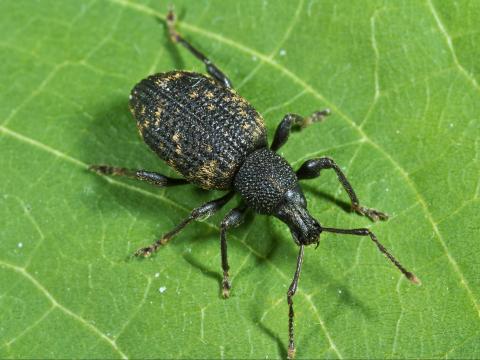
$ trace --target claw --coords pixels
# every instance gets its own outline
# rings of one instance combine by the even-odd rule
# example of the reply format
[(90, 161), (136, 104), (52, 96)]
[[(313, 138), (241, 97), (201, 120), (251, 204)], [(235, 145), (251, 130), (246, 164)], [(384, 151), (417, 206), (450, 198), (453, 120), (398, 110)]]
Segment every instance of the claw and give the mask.
[(353, 205), (353, 210), (360, 214), (361, 215), (369, 217), (371, 220), (375, 222), (379, 220), (387, 220), (389, 216), (385, 213), (378, 210), (365, 207), (358, 205)]
[(224, 299), (228, 298), (230, 294), (231, 284), (230, 284), (228, 272), (224, 272), (222, 283), (222, 295)]
[(311, 115), (304, 118), (302, 123), (300, 128), (304, 128), (316, 122), (320, 122), (325, 119), (325, 117), (329, 116), (331, 113), (330, 109), (326, 109), (321, 111), (317, 111), (312, 114)]
[(145, 258), (150, 256), (155, 250), (152, 246), (148, 246), (150, 247), (146, 247), (138, 249), (134, 254), (134, 255), (138, 257), (140, 256), (145, 257)]
[(224, 286), (222, 290), (222, 294), (223, 298), (227, 299), (228, 298), (229, 298), (230, 293), (230, 289)]
[(178, 33), (177, 33), (175, 29), (176, 17), (173, 7), (174, 6), (170, 6), (169, 11), (166, 18), (166, 21), (171, 41), (175, 43), (179, 41), (180, 37)]
[(287, 359), (294, 359), (295, 357), (296, 350), (293, 346), (293, 348), (290, 347), (288, 348)]
[(108, 166), (104, 165), (90, 165), (88, 168), (89, 171), (91, 171), (95, 172), (99, 174), (108, 174)]
[(107, 165), (92, 165), (88, 167), (88, 171), (89, 170), (101, 175), (105, 175), (126, 176), (131, 176), (131, 175), (127, 169), (123, 168), (115, 167)]
[(148, 257), (154, 253), (159, 247), (164, 245), (168, 242), (169, 238), (168, 236), (165, 236), (150, 245), (149, 246), (138, 249), (133, 255), (138, 257), (140, 256), (144, 257)]

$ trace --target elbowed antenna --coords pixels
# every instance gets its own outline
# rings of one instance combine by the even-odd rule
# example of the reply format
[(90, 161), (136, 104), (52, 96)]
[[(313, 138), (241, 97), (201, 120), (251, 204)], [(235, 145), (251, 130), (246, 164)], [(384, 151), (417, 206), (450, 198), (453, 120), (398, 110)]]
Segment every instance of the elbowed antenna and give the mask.
[(322, 227), (322, 230), (326, 232), (355, 235), (362, 236), (369, 236), (373, 242), (377, 245), (378, 249), (402, 272), (403, 275), (413, 283), (417, 285), (421, 285), (420, 279), (410, 272), (406, 270), (394, 256), (379, 242), (374, 233), (369, 230), (365, 228), (355, 229), (340, 229), (334, 228)]

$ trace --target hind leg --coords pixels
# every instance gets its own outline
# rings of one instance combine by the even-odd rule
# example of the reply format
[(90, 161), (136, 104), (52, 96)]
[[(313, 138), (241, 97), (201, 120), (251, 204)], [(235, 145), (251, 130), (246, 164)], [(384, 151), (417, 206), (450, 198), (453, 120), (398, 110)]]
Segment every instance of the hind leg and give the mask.
[(176, 17), (174, 11), (170, 10), (167, 16), (166, 20), (169, 33), (171, 39), (174, 43), (178, 43), (183, 46), (198, 59), (202, 61), (205, 64), (207, 72), (216, 80), (223, 85), (228, 88), (232, 88), (232, 84), (229, 78), (209, 59), (205, 55), (192, 45), (186, 40), (176, 31), (175, 27)]
[(223, 272), (222, 289), (222, 294), (224, 298), (228, 298), (229, 296), (231, 285), (229, 279), (229, 269), (227, 249), (227, 240), (226, 235), (228, 230), (235, 227), (239, 226), (243, 222), (243, 218), (245, 213), (247, 209), (244, 205), (233, 209), (226, 215), (221, 224), (221, 263)]

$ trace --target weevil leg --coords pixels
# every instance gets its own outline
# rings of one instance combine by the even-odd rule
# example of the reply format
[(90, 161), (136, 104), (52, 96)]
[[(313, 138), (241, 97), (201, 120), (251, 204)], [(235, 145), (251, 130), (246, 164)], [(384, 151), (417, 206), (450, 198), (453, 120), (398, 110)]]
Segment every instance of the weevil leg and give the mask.
[(412, 273), (406, 270), (403, 266), (378, 240), (374, 233), (369, 230), (365, 228), (353, 229), (342, 229), (334, 228), (322, 227), (322, 231), (334, 233), (361, 236), (369, 236), (375, 244), (381, 253), (383, 253), (400, 271), (404, 276), (412, 282), (418, 285), (421, 284), (420, 280)]
[(278, 126), (275, 133), (271, 148), (272, 151), (276, 151), (287, 142), (291, 131), (296, 128), (302, 129), (308, 126), (313, 123), (322, 121), (324, 118), (330, 114), (330, 109), (326, 109), (321, 111), (317, 111), (306, 117), (296, 114), (288, 114), (284, 116), (284, 117)]
[(223, 272), (222, 289), (222, 294), (224, 298), (228, 298), (231, 286), (229, 279), (229, 268), (227, 250), (227, 243), (226, 234), (228, 229), (236, 227), (240, 225), (243, 221), (245, 212), (247, 208), (246, 206), (241, 206), (231, 210), (225, 217), (222, 221), (221, 226), (220, 243), (221, 247), (221, 263)]
[(201, 52), (192, 45), (179, 34), (175, 28), (176, 18), (174, 11), (171, 8), (167, 14), (166, 21), (170, 37), (173, 42), (181, 44), (183, 46), (198, 59), (204, 63), (206, 67), (207, 72), (215, 79), (226, 87), (228, 88), (232, 88), (232, 84), (229, 78), (209, 59)]
[(172, 238), (182, 230), (191, 222), (198, 219), (205, 219), (209, 217), (221, 209), (233, 196), (235, 192), (230, 192), (222, 197), (208, 202), (196, 208), (191, 211), (190, 215), (181, 222), (173, 229), (164, 235), (159, 239), (150, 245), (146, 247), (141, 248), (134, 253), (135, 256), (139, 256), (148, 257), (157, 250), (160, 246), (164, 245)]
[(289, 338), (288, 353), (288, 358), (292, 360), (295, 356), (294, 330), (294, 320), (293, 297), (297, 290), (299, 278), (303, 261), (304, 255), (304, 245), (300, 245), (299, 253), (297, 259), (296, 270), (291, 284), (287, 292), (287, 300), (289, 308), (288, 323)]
[(99, 174), (104, 175), (122, 176), (130, 178), (148, 182), (156, 186), (162, 187), (180, 185), (189, 184), (188, 180), (168, 177), (158, 173), (144, 170), (136, 170), (116, 167), (105, 165), (93, 165), (89, 167), (89, 169)]
[(338, 179), (347, 193), (351, 201), (352, 209), (361, 215), (368, 216), (373, 221), (388, 219), (388, 215), (381, 211), (365, 207), (360, 205), (358, 198), (347, 178), (338, 165), (331, 158), (325, 157), (308, 160), (303, 163), (296, 173), (298, 180), (307, 179), (312, 179), (318, 177), (322, 169), (332, 169), (336, 172)]

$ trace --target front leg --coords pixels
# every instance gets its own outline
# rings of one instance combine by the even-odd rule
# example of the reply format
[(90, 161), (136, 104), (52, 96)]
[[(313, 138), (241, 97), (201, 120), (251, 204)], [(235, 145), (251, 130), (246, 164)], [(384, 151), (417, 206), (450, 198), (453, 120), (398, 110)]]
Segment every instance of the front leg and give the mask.
[(291, 131), (293, 126), (299, 127), (302, 129), (308, 126), (313, 123), (322, 121), (324, 118), (330, 114), (330, 109), (326, 109), (322, 111), (317, 111), (309, 116), (305, 117), (295, 114), (289, 114), (285, 115), (278, 127), (277, 127), (271, 147), (271, 151), (277, 151), (280, 147), (284, 145), (288, 139), (289, 135)]
[(244, 206), (242, 207), (238, 207), (233, 209), (226, 215), (221, 224), (221, 261), (223, 273), (222, 288), (222, 294), (224, 298), (228, 298), (231, 286), (229, 279), (229, 268), (227, 251), (227, 247), (226, 234), (228, 229), (239, 226), (243, 221), (243, 217), (245, 212), (247, 208)]
[(367, 216), (374, 221), (388, 219), (388, 215), (380, 211), (362, 206), (360, 204), (357, 196), (346, 177), (338, 165), (331, 159), (327, 157), (319, 158), (308, 160), (304, 163), (302, 165), (296, 173), (299, 180), (306, 179), (312, 179), (318, 177), (322, 169), (332, 169), (336, 172), (338, 179), (347, 193), (351, 201), (352, 209), (362, 215)]
[(303, 261), (304, 255), (304, 245), (300, 245), (300, 248), (297, 260), (296, 270), (291, 284), (287, 292), (287, 300), (289, 308), (288, 323), (289, 336), (288, 355), (288, 359), (293, 359), (295, 356), (294, 328), (294, 320), (293, 297), (297, 290), (299, 278)]

